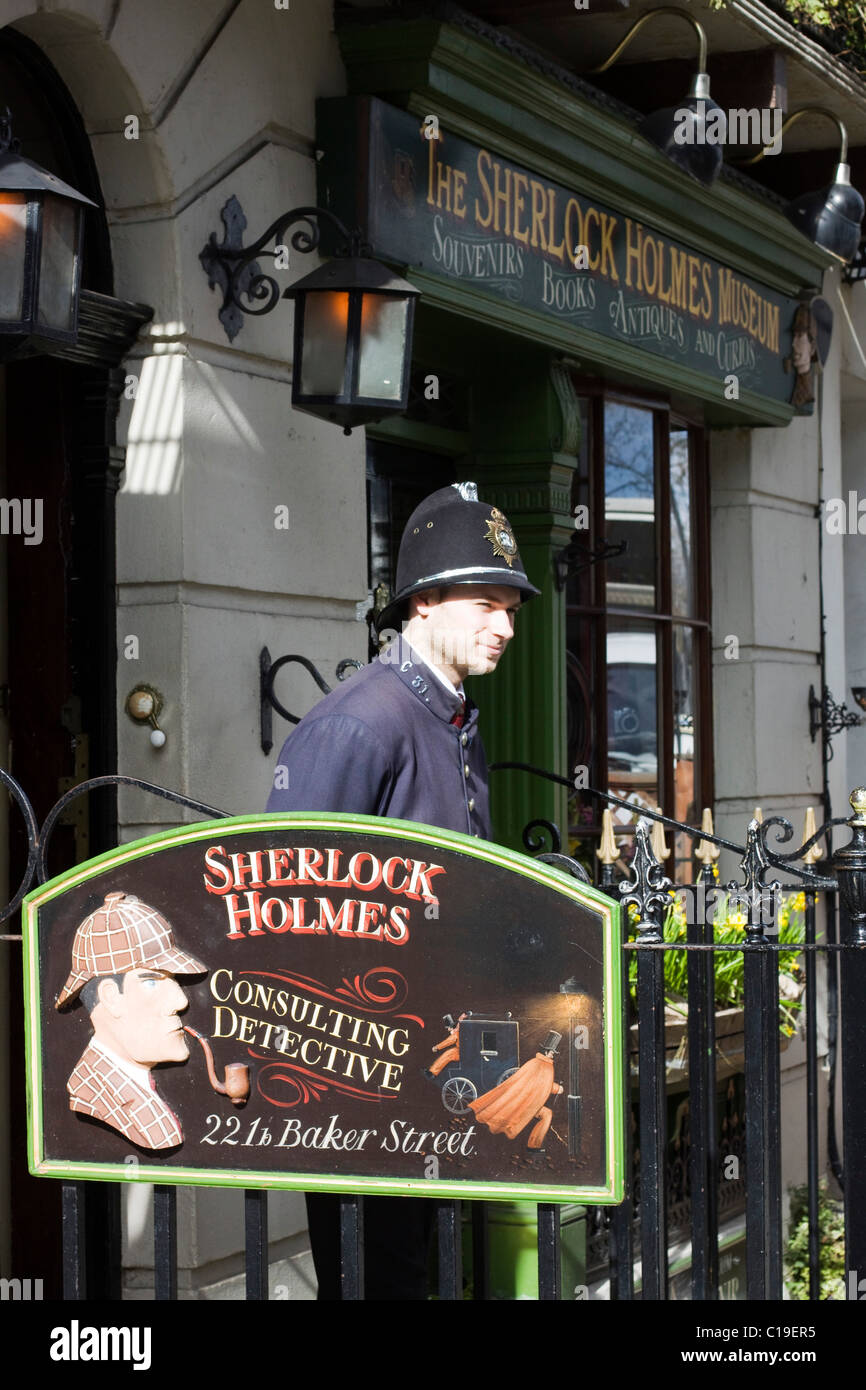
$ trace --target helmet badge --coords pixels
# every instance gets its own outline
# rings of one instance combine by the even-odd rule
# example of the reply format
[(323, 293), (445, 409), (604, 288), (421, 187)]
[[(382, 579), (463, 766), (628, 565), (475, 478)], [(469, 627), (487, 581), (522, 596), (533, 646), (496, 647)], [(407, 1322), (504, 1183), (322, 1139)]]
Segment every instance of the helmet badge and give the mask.
[(514, 557), (517, 553), (517, 544), (508, 520), (500, 510), (494, 507), (487, 522), (487, 531), (485, 537), (491, 543), (495, 555), (504, 559), (510, 568)]

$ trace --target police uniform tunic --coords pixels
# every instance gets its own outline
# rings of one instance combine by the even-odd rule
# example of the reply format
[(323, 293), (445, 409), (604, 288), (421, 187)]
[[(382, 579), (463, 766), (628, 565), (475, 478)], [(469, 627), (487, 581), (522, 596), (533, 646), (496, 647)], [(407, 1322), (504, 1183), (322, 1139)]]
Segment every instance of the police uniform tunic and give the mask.
[(319, 702), (289, 735), (281, 751), (268, 811), (332, 811), (382, 816), (427, 824), (487, 839), (491, 834), (486, 756), (478, 727), (478, 709), (467, 698), (462, 727), (451, 722), (463, 707), (458, 693), (450, 691), (404, 639), (397, 639), (390, 649)]

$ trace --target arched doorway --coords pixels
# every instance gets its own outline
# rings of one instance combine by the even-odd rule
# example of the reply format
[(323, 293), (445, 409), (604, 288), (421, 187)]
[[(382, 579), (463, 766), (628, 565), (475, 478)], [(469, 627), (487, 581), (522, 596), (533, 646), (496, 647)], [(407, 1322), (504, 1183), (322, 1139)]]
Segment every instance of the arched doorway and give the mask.
[[(0, 82), (23, 153), (89, 196), (98, 206), (86, 213), (79, 343), (57, 355), (27, 357), (0, 365), (0, 531), (0, 761), (23, 786), (41, 821), (63, 790), (89, 776), (116, 771), (114, 500), (123, 466), (123, 451), (115, 445), (115, 419), (124, 378), (120, 363), (151, 311), (114, 299), (109, 235), (96, 168), (82, 120), (66, 87), (37, 45), (8, 26), (0, 31)], [(0, 970), (4, 1025), (1, 1130), (9, 1137), (1, 1154), (0, 1260), (4, 1277), (42, 1279), (44, 1298), (60, 1297), (61, 1188), (29, 1177), (24, 1144), (24, 1074), (20, 944), (5, 940)], [(82, 798), (53, 837), (49, 866), (53, 874), (116, 843), (116, 812), (112, 797), (105, 793), (89, 807)], [(94, 1296), (116, 1293), (98, 1282), (107, 1242), (118, 1238), (117, 1194), (108, 1189), (87, 1199)], [(0, 876), (17, 885), (26, 864), (27, 844), (22, 821), (13, 810), (0, 830)]]

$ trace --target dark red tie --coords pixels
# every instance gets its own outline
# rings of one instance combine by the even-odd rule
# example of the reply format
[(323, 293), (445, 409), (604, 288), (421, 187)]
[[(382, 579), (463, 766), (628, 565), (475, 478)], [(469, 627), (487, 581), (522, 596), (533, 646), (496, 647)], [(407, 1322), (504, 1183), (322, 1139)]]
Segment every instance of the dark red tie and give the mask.
[(465, 699), (461, 704), (460, 708), (453, 716), (450, 723), (458, 728), (462, 728), (465, 720)]

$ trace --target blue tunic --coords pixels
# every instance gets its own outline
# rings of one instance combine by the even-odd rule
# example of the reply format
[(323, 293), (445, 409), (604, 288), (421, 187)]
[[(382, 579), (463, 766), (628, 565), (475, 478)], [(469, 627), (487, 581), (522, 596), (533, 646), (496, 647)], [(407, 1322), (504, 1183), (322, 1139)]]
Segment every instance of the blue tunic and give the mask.
[(389, 650), (327, 695), (302, 719), (283, 744), (267, 806), (268, 811), (336, 811), (389, 817), (424, 823), (488, 839), (491, 834), (486, 757), (478, 727), (478, 708), (468, 700), (462, 729), (450, 723), (461, 702), (400, 638)]

